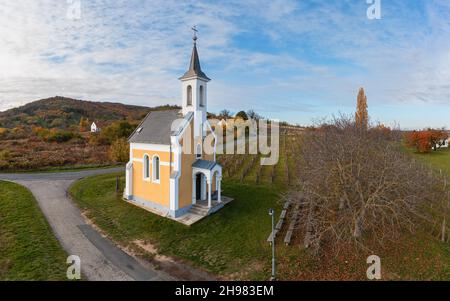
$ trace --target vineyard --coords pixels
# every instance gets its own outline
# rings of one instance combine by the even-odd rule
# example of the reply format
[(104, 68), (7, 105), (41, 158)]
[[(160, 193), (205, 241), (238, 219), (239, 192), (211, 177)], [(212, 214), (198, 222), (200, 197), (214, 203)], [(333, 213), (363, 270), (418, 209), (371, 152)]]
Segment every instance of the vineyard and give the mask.
[(280, 133), (279, 158), (277, 165), (261, 165), (261, 155), (257, 155), (247, 154), (243, 155), (239, 154), (224, 154), (218, 156), (218, 161), (222, 166), (224, 171), (223, 176), (225, 180), (236, 181), (245, 184), (268, 185), (276, 185), (281, 188), (287, 188), (295, 183), (296, 174), (295, 173), (296, 158), (300, 145), (300, 140), (298, 136), (289, 134), (284, 132)]

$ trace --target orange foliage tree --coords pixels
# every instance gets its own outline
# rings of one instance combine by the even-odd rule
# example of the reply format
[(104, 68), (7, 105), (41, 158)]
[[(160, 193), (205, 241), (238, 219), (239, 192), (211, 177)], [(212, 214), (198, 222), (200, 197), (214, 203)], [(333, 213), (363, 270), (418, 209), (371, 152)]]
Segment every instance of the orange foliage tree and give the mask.
[(365, 94), (364, 88), (360, 88), (357, 99), (357, 110), (355, 116), (355, 121), (357, 126), (367, 129), (369, 120), (367, 107), (368, 108), (367, 102), (367, 98)]
[(406, 134), (405, 141), (406, 145), (410, 147), (416, 148), (417, 151), (421, 153), (429, 153), (432, 149), (435, 150), (442, 145), (444, 141), (448, 138), (448, 134), (445, 130), (427, 129), (420, 131), (414, 131)]

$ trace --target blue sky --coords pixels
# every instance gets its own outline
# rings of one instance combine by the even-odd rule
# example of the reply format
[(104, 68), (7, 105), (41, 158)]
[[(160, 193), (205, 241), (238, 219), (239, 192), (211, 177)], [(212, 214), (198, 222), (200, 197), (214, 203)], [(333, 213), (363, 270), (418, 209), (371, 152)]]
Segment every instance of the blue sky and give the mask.
[(168, 103), (179, 104), (181, 92), (178, 80), (187, 67), (192, 46), (190, 26), (197, 25), (199, 32), (198, 46), (203, 69), (212, 80), (209, 87), (209, 110), (215, 113), (226, 107), (232, 111), (254, 109), (262, 115), (305, 125), (334, 114), (354, 112), (358, 87), (366, 88), (371, 119), (390, 125), (399, 124), (402, 128), (450, 127), (450, 0), (381, 0), (381, 20), (368, 20), (366, 12), (369, 6), (365, 0), (315, 1), (309, 0), (181, 1), (31, 0), (3, 0), (0, 4), (0, 111), (37, 99), (58, 95), (98, 101), (112, 101), (151, 106)]

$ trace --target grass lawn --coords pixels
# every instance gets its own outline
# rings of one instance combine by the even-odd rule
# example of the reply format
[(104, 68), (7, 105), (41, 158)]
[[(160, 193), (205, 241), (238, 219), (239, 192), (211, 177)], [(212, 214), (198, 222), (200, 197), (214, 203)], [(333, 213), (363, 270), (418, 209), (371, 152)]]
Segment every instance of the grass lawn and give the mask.
[(73, 172), (86, 170), (97, 169), (105, 169), (118, 167), (122, 166), (122, 164), (106, 165), (102, 165), (94, 164), (92, 165), (68, 165), (62, 166), (48, 167), (38, 168), (30, 170), (0, 170), (0, 173), (5, 173), (9, 174), (14, 173), (19, 173), (23, 174), (32, 173), (48, 173), (69, 172)]
[(201, 267), (217, 275), (234, 279), (257, 279), (266, 280), (269, 276), (271, 253), (270, 247), (266, 240), (270, 231), (271, 224), (268, 212), (269, 207), (279, 208), (278, 202), (280, 189), (275, 186), (269, 186), (241, 184), (235, 180), (223, 180), (224, 195), (233, 197), (235, 200), (217, 213), (189, 227), (153, 214), (125, 202), (115, 192), (115, 180), (117, 175), (121, 176), (122, 188), (124, 184), (123, 174), (97, 176), (81, 180), (72, 186), (70, 192), (78, 204), (95, 223), (112, 238), (123, 245), (131, 246), (135, 240), (142, 240), (154, 244), (160, 253), (183, 259), (196, 266)]
[(416, 152), (414, 149), (408, 148), (404, 148), (406, 152), (410, 153), (413, 156), (418, 160), (423, 162), (429, 165), (436, 170), (440, 169), (448, 174), (448, 178), (450, 181), (450, 148), (443, 148), (436, 151), (431, 151), (430, 153), (424, 154)]
[(19, 185), (12, 183), (0, 181), (0, 280), (65, 280), (67, 267), (66, 262), (67, 255), (53, 234), (48, 224), (40, 210), (32, 194), (25, 188)]

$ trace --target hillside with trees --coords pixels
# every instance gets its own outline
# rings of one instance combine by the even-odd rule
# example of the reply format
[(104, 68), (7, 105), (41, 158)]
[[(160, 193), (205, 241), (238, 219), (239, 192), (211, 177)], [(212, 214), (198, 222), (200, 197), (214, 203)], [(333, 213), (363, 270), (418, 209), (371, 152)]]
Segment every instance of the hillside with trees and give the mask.
[[(114, 103), (93, 102), (60, 97), (58, 96), (29, 103), (24, 106), (0, 112), (0, 170), (7, 171), (30, 170), (56, 168), (68, 168), (82, 166), (96, 166), (109, 165), (123, 161), (127, 156), (127, 148), (123, 147), (125, 139), (130, 135), (142, 119), (151, 111), (173, 109), (178, 107), (169, 105), (152, 108)], [(90, 133), (90, 127), (93, 121), (102, 129), (96, 133)]]
[[(120, 120), (141, 120), (151, 110), (148, 107), (127, 105), (119, 103), (97, 102), (85, 101), (57, 96), (51, 98), (35, 101), (20, 107), (11, 109), (0, 113), (0, 128), (7, 128), (11, 129), (20, 126), (39, 126), (45, 128), (53, 128), (68, 129), (74, 126), (78, 126), (83, 117), (85, 120), (110, 122)], [(174, 108), (168, 105), (166, 106), (152, 108), (152, 110), (161, 110)]]

